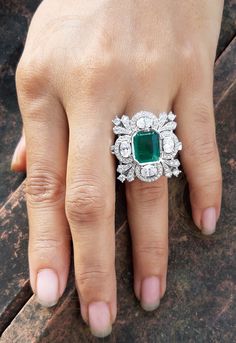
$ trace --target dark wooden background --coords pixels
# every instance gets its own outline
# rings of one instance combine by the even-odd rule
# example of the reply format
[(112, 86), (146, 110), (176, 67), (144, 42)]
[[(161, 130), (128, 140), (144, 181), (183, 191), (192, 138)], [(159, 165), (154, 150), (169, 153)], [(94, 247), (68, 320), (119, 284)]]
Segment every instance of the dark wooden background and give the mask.
[[(216, 233), (211, 237), (202, 237), (191, 220), (187, 184), (184, 176), (170, 182), (170, 250), (167, 292), (158, 310), (152, 313), (144, 312), (135, 298), (132, 287), (131, 243), (127, 224), (123, 185), (117, 182), (116, 241), (117, 255), (116, 259), (118, 290), (118, 315), (111, 336), (102, 341), (107, 342), (131, 343), (135, 342), (172, 343), (176, 342), (219, 343), (232, 343), (236, 341), (236, 304), (235, 299), (236, 279), (236, 131), (235, 105), (236, 101), (235, 64), (236, 50), (236, 0), (226, 0), (222, 26), (215, 66), (215, 78), (214, 95), (217, 132), (224, 179), (222, 213)], [(23, 173), (16, 174), (10, 171), (10, 161), (16, 144), (21, 134), (21, 120), (16, 98), (14, 75), (17, 62), (22, 52), (29, 22), (40, 0), (0, 0), (0, 189), (0, 320), (1, 341), (7, 343), (50, 342), (95, 342), (100, 340), (91, 336), (89, 329), (83, 322), (80, 315), (79, 305), (74, 285), (73, 264), (71, 270), (67, 289), (57, 306), (48, 310), (36, 303), (29, 284), (27, 255), (28, 233), (28, 224), (23, 190), (25, 177)]]

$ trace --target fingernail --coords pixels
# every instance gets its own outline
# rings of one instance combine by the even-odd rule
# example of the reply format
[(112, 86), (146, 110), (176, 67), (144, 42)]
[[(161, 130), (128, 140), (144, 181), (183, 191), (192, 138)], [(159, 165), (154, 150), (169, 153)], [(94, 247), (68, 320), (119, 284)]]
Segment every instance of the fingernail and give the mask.
[(55, 305), (58, 301), (59, 297), (59, 282), (57, 274), (51, 269), (43, 269), (38, 272), (37, 279), (37, 281), (36, 294), (38, 302), (42, 305), (46, 307), (50, 307)]
[(94, 336), (99, 337), (105, 337), (109, 335), (111, 333), (112, 329), (110, 314), (110, 311), (108, 305), (104, 302), (94, 302), (89, 304), (88, 309), (89, 323), (91, 332)]
[(202, 219), (201, 223), (202, 229), (202, 233), (205, 235), (210, 235), (214, 233), (215, 232), (216, 224), (216, 212), (215, 208), (211, 207), (204, 210), (202, 214)]
[(21, 147), (22, 141), (22, 137), (21, 137), (16, 147), (12, 158), (11, 165), (11, 169), (13, 169), (15, 164), (17, 164), (18, 160), (18, 153)]
[(141, 305), (145, 311), (150, 311), (154, 310), (159, 306), (160, 302), (160, 280), (159, 278), (155, 276), (145, 278), (142, 282), (141, 289), (141, 297), (140, 302), (141, 300)]

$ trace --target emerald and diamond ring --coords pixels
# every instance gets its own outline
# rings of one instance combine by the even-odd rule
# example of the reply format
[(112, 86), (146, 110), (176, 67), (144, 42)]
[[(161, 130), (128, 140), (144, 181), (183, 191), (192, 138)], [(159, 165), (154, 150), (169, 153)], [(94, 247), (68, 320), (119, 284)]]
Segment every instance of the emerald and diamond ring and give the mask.
[(143, 181), (149, 182), (157, 180), (162, 175), (167, 177), (178, 176), (181, 171), (178, 168), (180, 164), (179, 160), (175, 158), (179, 150), (182, 150), (182, 144), (173, 132), (176, 128), (175, 115), (171, 112), (167, 113), (163, 112), (157, 116), (150, 112), (142, 111), (135, 114), (130, 118), (126, 115), (118, 116), (112, 121), (114, 125), (113, 131), (118, 137), (115, 142), (111, 147), (111, 151), (116, 156), (119, 161), (117, 171), (119, 174), (118, 178), (122, 183), (126, 180), (130, 182), (137, 178)]

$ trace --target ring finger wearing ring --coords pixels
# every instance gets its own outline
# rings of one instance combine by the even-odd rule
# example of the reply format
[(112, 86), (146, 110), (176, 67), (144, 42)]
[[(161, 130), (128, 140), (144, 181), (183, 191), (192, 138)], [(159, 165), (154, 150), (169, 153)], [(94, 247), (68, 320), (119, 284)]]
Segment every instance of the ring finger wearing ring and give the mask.
[(159, 305), (160, 299), (165, 294), (168, 254), (168, 195), (167, 178), (173, 175), (178, 176), (180, 172), (178, 168), (180, 164), (176, 156), (182, 145), (173, 131), (176, 127), (175, 116), (172, 112), (167, 113), (163, 112), (157, 116), (150, 112), (142, 111), (133, 115), (131, 119), (126, 115), (121, 116), (121, 118), (116, 117), (113, 121), (114, 125), (113, 131), (118, 137), (111, 149), (119, 161), (117, 171), (119, 174), (118, 178), (122, 183), (127, 179), (126, 188), (127, 210), (128, 218), (132, 239), (132, 246), (134, 269), (134, 290), (137, 297), (140, 301), (143, 308), (148, 311), (156, 309)]

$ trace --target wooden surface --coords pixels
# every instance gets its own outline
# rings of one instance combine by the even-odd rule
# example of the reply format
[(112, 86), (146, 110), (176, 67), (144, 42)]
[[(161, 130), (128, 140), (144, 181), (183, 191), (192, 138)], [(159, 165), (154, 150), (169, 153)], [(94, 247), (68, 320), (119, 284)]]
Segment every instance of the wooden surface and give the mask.
[[(131, 343), (136, 342), (170, 343), (174, 342), (221, 343), (235, 342), (236, 332), (235, 326), (236, 310), (235, 294), (236, 274), (236, 125), (235, 109), (236, 99), (236, 70), (235, 66), (236, 48), (236, 0), (227, 0), (225, 4), (224, 15), (215, 68), (215, 79), (214, 94), (217, 134), (223, 171), (224, 186), (223, 191), (222, 213), (216, 233), (211, 237), (202, 237), (191, 220), (187, 184), (184, 176), (170, 182), (170, 249), (167, 292), (158, 310), (152, 313), (147, 313), (141, 309), (133, 293), (132, 281), (131, 243), (127, 224), (123, 184), (117, 183), (116, 236), (116, 260), (118, 291), (118, 316), (111, 336), (102, 341), (107, 342)], [(67, 288), (58, 305), (51, 309), (42, 308), (35, 300), (29, 285), (27, 253), (28, 235), (28, 226), (24, 195), (24, 181), (25, 177), (24, 173), (15, 174), (10, 171), (10, 164), (12, 153), (21, 133), (21, 120), (16, 99), (14, 80), (16, 64), (21, 54), (29, 22), (32, 15), (40, 1), (31, 0), (19, 1), (0, 0), (0, 180), (0, 258), (1, 262), (0, 275), (0, 325), (1, 341), (7, 343), (50, 342), (96, 342), (100, 340), (91, 336), (89, 329), (81, 319), (78, 300), (74, 285), (73, 264)]]

